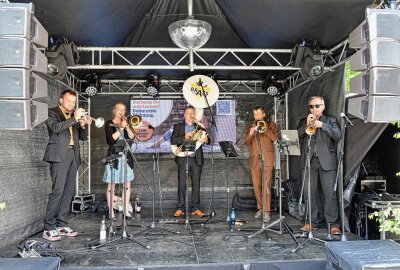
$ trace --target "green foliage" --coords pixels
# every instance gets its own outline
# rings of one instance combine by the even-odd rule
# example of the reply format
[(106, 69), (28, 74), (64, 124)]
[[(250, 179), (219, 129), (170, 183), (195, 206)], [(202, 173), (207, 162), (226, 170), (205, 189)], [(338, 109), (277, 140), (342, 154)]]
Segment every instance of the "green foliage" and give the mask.
[(0, 204), (0, 210), (1, 210), (5, 209), (6, 205), (7, 204), (3, 202), (1, 203)]
[(376, 211), (372, 213), (367, 216), (371, 219), (374, 219), (379, 222), (379, 231), (395, 233), (395, 234), (400, 235), (400, 209), (396, 208), (394, 209), (391, 204), (389, 204), (387, 209), (382, 210), (380, 211)]
[(349, 93), (350, 91), (350, 87), (349, 85), (350, 79), (360, 74), (362, 72), (352, 71), (350, 69), (350, 63), (348, 60), (345, 65), (345, 81), (346, 79), (345, 85), (345, 89), (346, 93)]

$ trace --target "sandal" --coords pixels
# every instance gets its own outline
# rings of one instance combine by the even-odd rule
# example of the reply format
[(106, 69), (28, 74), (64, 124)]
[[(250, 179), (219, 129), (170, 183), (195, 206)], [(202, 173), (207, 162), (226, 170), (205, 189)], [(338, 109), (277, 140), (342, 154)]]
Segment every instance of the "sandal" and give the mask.
[(62, 236), (65, 236), (74, 237), (78, 235), (78, 232), (77, 232), (73, 230), (69, 227), (58, 227), (57, 230), (58, 234)]

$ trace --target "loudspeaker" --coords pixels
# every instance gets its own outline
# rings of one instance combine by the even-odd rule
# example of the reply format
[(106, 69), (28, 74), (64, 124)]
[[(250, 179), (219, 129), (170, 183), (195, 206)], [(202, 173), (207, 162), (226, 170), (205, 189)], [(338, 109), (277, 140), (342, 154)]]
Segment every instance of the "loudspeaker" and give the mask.
[(348, 112), (353, 115), (367, 122), (385, 123), (399, 121), (400, 119), (400, 96), (361, 96), (348, 99)]
[(47, 73), (47, 58), (40, 50), (30, 43), (28, 39), (22, 38), (0, 38), (0, 66), (8, 68), (21, 68), (30, 69), (36, 72)]
[(364, 95), (393, 95), (400, 96), (400, 68), (375, 67), (368, 70), (357, 76), (350, 79), (350, 92), (359, 94)]
[(400, 120), (400, 11), (393, 9), (366, 9), (366, 19), (349, 35), (349, 47), (359, 49), (355, 54), (350, 57), (350, 69), (353, 71), (361, 71), (364, 72), (350, 79), (350, 92), (348, 96), (348, 112), (359, 118), (367, 122), (373, 122), (386, 123)]
[(26, 69), (0, 69), (0, 99), (33, 99), (47, 96), (47, 81), (38, 75)]
[(37, 19), (33, 14), (34, 8), (33, 4), (22, 4), (0, 3), (0, 36), (5, 37), (16, 37), (25, 38), (29, 40), (33, 43), (40, 48), (46, 48), (48, 45), (48, 33)]
[(400, 68), (400, 42), (391, 40), (382, 39), (380, 40), (374, 40), (370, 42), (350, 57), (350, 69), (354, 71), (363, 71), (373, 67), (381, 66), (385, 67), (389, 67)]
[(400, 28), (395, 26), (400, 26), (400, 17), (399, 12), (391, 10), (387, 10), (375, 10), (372, 14), (370, 10), (367, 10), (367, 14), (370, 13), (370, 15), (354, 30), (350, 33), (349, 38), (349, 48), (360, 48), (367, 44), (370, 41), (381, 38), (387, 38), (396, 40), (400, 42)]
[(0, 129), (18, 130), (22, 130), (31, 129), (44, 121), (48, 118), (48, 106), (47, 104), (31, 100), (0, 100)]

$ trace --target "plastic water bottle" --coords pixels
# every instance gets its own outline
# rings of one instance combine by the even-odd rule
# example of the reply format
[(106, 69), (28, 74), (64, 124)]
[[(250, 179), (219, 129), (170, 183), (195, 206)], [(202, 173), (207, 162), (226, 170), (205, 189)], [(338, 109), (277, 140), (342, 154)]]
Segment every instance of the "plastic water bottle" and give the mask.
[(137, 197), (135, 203), (135, 213), (140, 214), (141, 212), (141, 202), (139, 198), (140, 197)]
[(235, 214), (235, 210), (233, 207), (230, 215), (230, 221), (231, 225), (235, 225), (236, 215)]
[(103, 219), (101, 223), (100, 230), (100, 242), (102, 243), (106, 241), (106, 230), (105, 217), (103, 214)]

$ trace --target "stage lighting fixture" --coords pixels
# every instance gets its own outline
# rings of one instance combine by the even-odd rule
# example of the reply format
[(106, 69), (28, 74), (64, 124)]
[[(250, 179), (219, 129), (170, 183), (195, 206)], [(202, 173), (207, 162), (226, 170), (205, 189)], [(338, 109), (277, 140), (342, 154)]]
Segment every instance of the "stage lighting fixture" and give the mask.
[(279, 95), (280, 91), (280, 88), (277, 81), (277, 76), (275, 75), (269, 75), (266, 79), (264, 85), (264, 90), (267, 94), (271, 96), (275, 96)]
[(212, 27), (208, 22), (194, 19), (192, 13), (192, 9), (193, 5), (192, 0), (188, 0), (188, 18), (185, 20), (176, 21), (169, 25), (168, 29), (170, 37), (177, 46), (181, 48), (188, 49), (194, 49), (202, 47), (209, 39), (211, 34)]
[(97, 94), (97, 92), (101, 91), (101, 76), (98, 75), (94, 73), (90, 73), (85, 76), (86, 83), (84, 83), (82, 88), (89, 97), (92, 97)]
[(319, 50), (317, 47), (307, 47), (304, 52), (302, 65), (301, 68), (302, 75), (308, 78), (315, 78), (319, 76), (323, 73), (324, 64), (323, 63), (323, 55)]
[(73, 66), (77, 64), (79, 60), (79, 53), (77, 47), (74, 43), (69, 41), (66, 37), (62, 37), (53, 35), (49, 35), (49, 47), (46, 52), (46, 56), (48, 59), (47, 73), (55, 79), (61, 80), (64, 79), (68, 70), (68, 66)]
[(323, 73), (324, 69), (323, 54), (320, 52), (318, 44), (316, 41), (308, 42), (303, 41), (302, 43), (298, 44), (294, 47), (293, 52), (291, 58), (292, 66), (301, 68), (300, 72), (305, 79), (310, 79), (308, 78), (314, 79), (318, 77)]
[(147, 79), (146, 88), (147, 93), (152, 97), (155, 98), (159, 96), (159, 91), (160, 87), (159, 82), (159, 76), (157, 75), (151, 74), (153, 75), (149, 75)]

